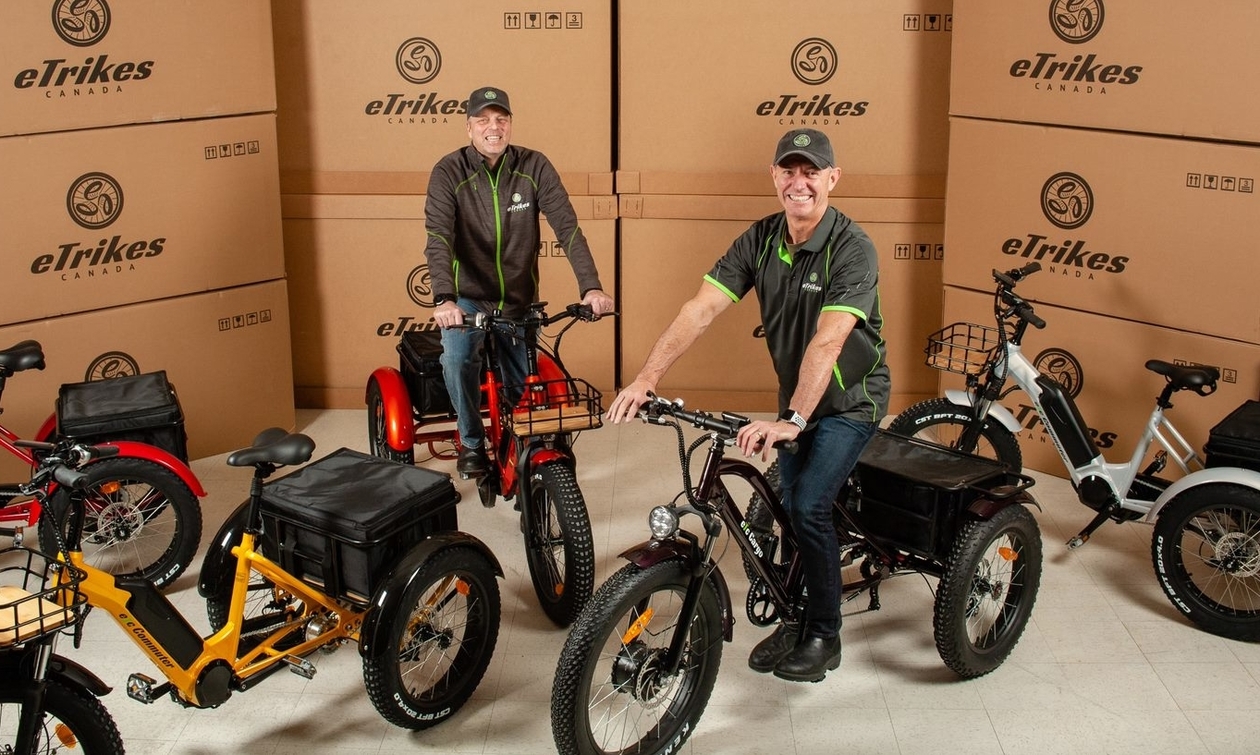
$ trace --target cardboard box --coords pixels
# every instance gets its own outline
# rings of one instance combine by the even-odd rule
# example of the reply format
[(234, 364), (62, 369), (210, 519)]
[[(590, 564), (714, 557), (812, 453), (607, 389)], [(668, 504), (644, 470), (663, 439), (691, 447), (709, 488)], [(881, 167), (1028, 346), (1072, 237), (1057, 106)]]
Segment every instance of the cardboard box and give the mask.
[(1253, 142), (1260, 141), (1260, 101), (1239, 90), (1239, 77), (1260, 68), (1260, 51), (1253, 37), (1260, 24), (1260, 7), (1252, 0), (1222, 0), (1201, 11), (1172, 0), (1150, 0), (1139, 3), (1068, 2), (1034, 3), (997, 3), (980, 0), (955, 0), (955, 23), (949, 108), (952, 115)]
[(582, 189), (585, 181), (565, 179), (571, 193), (610, 194), (612, 162), (612, 20), (609, 0), (580, 0), (552, 13), (500, 2), (470, 4), (456, 0), (382, 0), (368, 4), (326, 0), (279, 0), (272, 5), (277, 63), (278, 111), (284, 193), (387, 194), (425, 193), (431, 168), (444, 155), (468, 143), (465, 112), (468, 95), (477, 86), (496, 85), (509, 93), (514, 117), (512, 142), (545, 152), (562, 174), (596, 173), (605, 186)]
[(947, 284), (990, 291), (992, 269), (1010, 269), (1039, 259), (1044, 271), (1020, 287), (1021, 296), (1085, 311), (1260, 344), (1260, 310), (1256, 309), (1255, 239), (1260, 236), (1260, 196), (1254, 184), (1260, 176), (1260, 148), (1182, 139), (956, 118), (952, 120), (945, 244), (954, 252), (945, 260), (944, 279)]
[(217, 0), (213, 3), (173, 2), (162, 0), (94, 0), (51, 3), (13, 0), (0, 4), (0, 71), (5, 85), (0, 91), (0, 136), (272, 111), (277, 107), (269, 3), (264, 0)]
[(9, 283), (0, 312), (0, 325), (275, 279), (284, 277), (274, 114), (259, 115), (0, 138), (0, 162), (7, 171), (0, 187), (0, 226), (7, 230), (4, 249), (0, 253), (0, 277)]
[[(376, 196), (284, 195), (284, 224), (293, 320), (293, 346), (297, 402), (302, 407), (335, 408), (363, 408), (368, 377), (378, 366), (398, 367), (397, 338), (407, 329), (433, 328), (432, 303), (424, 254), (423, 196)], [(616, 322), (611, 317), (596, 323), (577, 323), (563, 338), (561, 356), (570, 372), (606, 392), (614, 387)], [(608, 293), (616, 294), (614, 197), (571, 197)], [(542, 224), (543, 248), (540, 261), (541, 299), (550, 303), (549, 314), (581, 299), (572, 270), (544, 218)]]
[[(1028, 330), (1022, 351), (1046, 374), (1067, 373), (1079, 391), (1074, 398), (1102, 453), (1109, 463), (1125, 463), (1132, 455), (1165, 379), (1143, 368), (1148, 358), (1177, 363), (1217, 366), (1221, 373), (1217, 393), (1205, 398), (1185, 391), (1173, 395), (1174, 408), (1166, 414), (1200, 456), (1210, 428), (1243, 402), (1260, 394), (1260, 346), (1251, 345), (1047, 305), (1036, 305), (1036, 313), (1048, 322), (1045, 330)], [(1063, 476), (1067, 473), (1026, 394), (1016, 389), (1001, 401), (1025, 427), (1018, 436), (1026, 468)], [(992, 295), (946, 286), (944, 298), (944, 323), (964, 321), (993, 326)], [(962, 377), (941, 372), (943, 387), (961, 387)], [(1162, 476), (1176, 477), (1171, 460)], [(1081, 527), (1088, 521), (1088, 511), (1082, 507)]]
[[(675, 317), (681, 304), (695, 294), (712, 265), (753, 221), (781, 209), (775, 197), (622, 197), (622, 203), (639, 206), (639, 214), (621, 220), (621, 309), (623, 313), (621, 384), (631, 383), (661, 333)], [(942, 249), (942, 209), (940, 201), (855, 200), (832, 203), (857, 221), (875, 243), (880, 256), (881, 300), (895, 408), (934, 395), (938, 376), (923, 364), (921, 349), (927, 334), (939, 328)], [(683, 397), (689, 405), (737, 411), (777, 411), (777, 382), (761, 331), (760, 309), (753, 297), (727, 310), (671, 368), (658, 388), (663, 397)]]
[(828, 133), (846, 177), (838, 191), (865, 191), (867, 196), (942, 196), (940, 178), (946, 172), (949, 63), (951, 36), (950, 0), (866, 0), (816, 5), (806, 13), (787, 13), (781, 3), (764, 0), (740, 3), (737, 9), (720, 0), (637, 0), (619, 5), (619, 169), (642, 185), (617, 188), (621, 192), (692, 194), (762, 194), (777, 140), (792, 127), (813, 127)]
[[(0, 343), (6, 348), (28, 338), (42, 343), (47, 369), (22, 371), (8, 380), (2, 400), (4, 425), (22, 437), (32, 438), (52, 411), (61, 384), (163, 370), (177, 391), (184, 414), (190, 458), (200, 458), (248, 446), (258, 431), (273, 425), (291, 429), (295, 426), (288, 306), (285, 281), (281, 280), (241, 287), (8, 326), (0, 327)], [(26, 472), (13, 456), (0, 454), (0, 479), (17, 479)]]

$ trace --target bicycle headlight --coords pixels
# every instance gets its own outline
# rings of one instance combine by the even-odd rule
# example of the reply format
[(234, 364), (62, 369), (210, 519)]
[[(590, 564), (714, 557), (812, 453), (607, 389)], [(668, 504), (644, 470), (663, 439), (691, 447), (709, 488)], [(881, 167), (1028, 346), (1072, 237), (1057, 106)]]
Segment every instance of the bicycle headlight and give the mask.
[(654, 539), (662, 540), (671, 538), (676, 534), (679, 527), (679, 521), (677, 515), (671, 508), (664, 506), (657, 506), (650, 511), (648, 519), (649, 528)]

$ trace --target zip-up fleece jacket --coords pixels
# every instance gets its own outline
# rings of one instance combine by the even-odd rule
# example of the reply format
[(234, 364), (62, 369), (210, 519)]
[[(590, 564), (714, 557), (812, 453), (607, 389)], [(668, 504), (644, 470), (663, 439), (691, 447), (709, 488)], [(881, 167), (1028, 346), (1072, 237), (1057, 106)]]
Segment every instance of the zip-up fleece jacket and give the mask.
[(508, 146), (495, 168), (489, 169), (483, 157), (470, 145), (441, 158), (432, 171), (425, 206), (427, 241), (425, 250), (435, 298), (443, 295), (465, 297), (493, 304), (509, 316), (520, 316), (538, 296), (540, 236), (539, 216), (544, 214), (576, 275), (580, 296), (593, 289), (602, 289), (596, 266), (568, 195), (553, 165), (543, 153), (514, 145)]

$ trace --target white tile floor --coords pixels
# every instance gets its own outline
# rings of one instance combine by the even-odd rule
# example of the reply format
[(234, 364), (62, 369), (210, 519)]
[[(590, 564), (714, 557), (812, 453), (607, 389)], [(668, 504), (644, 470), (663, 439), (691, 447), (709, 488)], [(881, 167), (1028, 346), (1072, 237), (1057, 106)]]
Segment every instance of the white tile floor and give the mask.
[[(843, 666), (818, 685), (793, 684), (747, 670), (746, 654), (764, 634), (741, 616), (747, 582), (733, 548), (721, 562), (737, 603), (738, 622), (707, 711), (683, 751), (691, 754), (962, 753), (1015, 755), (1053, 753), (1227, 754), (1260, 752), (1260, 646), (1227, 641), (1198, 631), (1174, 611), (1156, 584), (1149, 556), (1150, 528), (1140, 524), (1108, 525), (1083, 549), (1071, 552), (1062, 544), (1090, 518), (1063, 479), (1036, 474), (1045, 557), (1042, 588), (1024, 638), (1004, 665), (983, 678), (960, 682), (940, 661), (933, 642), (931, 584), (912, 574), (882, 588), (883, 610), (864, 614), (861, 598), (845, 609)], [(468, 482), (457, 482), (465, 497), (459, 508), (460, 527), (487, 542), (505, 568), (501, 633), (492, 663), (474, 698), (449, 721), (419, 734), (396, 728), (378, 717), (363, 691), (359, 656), (352, 645), (312, 659), (320, 671), (311, 681), (283, 671), (215, 710), (187, 710), (165, 699), (147, 707), (124, 696), (123, 684), (131, 671), (156, 675), (119, 629), (98, 613), (90, 616), (82, 649), (61, 648), (116, 687), (104, 701), (117, 720), (129, 753), (491, 753), (538, 755), (554, 752), (549, 725), (549, 697), (557, 657), (566, 637), (535, 606), (515, 514), (507, 503), (485, 510)], [(673, 433), (637, 423), (585, 433), (578, 441), (579, 477), (589, 507), (599, 563), (598, 584), (619, 566), (616, 553), (646, 537), (645, 515), (652, 505), (670, 499), (680, 488)], [(192, 464), (211, 495), (203, 500), (206, 540), (246, 493), (249, 471), (228, 468), (220, 455)], [(365, 416), (362, 411), (299, 411), (299, 428), (318, 441), (317, 456), (343, 446), (366, 450)], [(190, 573), (170, 593), (195, 626), (206, 629), (204, 611)], [(432, 467), (453, 473), (453, 462), (432, 463)]]

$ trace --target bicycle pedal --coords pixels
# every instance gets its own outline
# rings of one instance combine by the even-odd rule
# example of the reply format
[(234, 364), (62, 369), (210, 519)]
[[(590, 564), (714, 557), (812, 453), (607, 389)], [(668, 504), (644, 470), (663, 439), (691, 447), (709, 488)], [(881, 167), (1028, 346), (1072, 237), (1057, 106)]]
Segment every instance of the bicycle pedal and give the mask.
[(153, 679), (143, 674), (133, 673), (128, 678), (126, 689), (127, 696), (142, 703), (151, 704), (160, 697), (164, 696), (171, 689), (171, 684), (167, 682), (160, 685)]
[(309, 680), (315, 676), (317, 670), (314, 665), (305, 659), (295, 656), (290, 655), (284, 657), (283, 661), (288, 664), (290, 671)]

